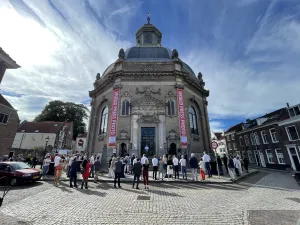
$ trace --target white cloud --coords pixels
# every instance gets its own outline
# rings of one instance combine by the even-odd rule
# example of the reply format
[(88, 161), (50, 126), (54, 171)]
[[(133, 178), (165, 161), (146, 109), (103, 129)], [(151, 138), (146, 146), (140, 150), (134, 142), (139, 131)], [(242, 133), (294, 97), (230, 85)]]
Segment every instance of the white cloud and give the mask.
[[(71, 101), (79, 103), (88, 99), (88, 91), (93, 89), (93, 83), (97, 72), (103, 73), (106, 67), (117, 59), (117, 55), (120, 48), (129, 46), (129, 42), (118, 40), (109, 28), (102, 26), (97, 19), (97, 16), (104, 15), (103, 21), (109, 18), (105, 13), (105, 7), (97, 11), (98, 15), (92, 13), (87, 5), (73, 4), (70, 6), (69, 2), (59, 1), (54, 8), (47, 1), (25, 1), (28, 7), (19, 6), (20, 2), (14, 2), (13, 6), (7, 1), (0, 4), (0, 26), (5, 32), (0, 34), (0, 40), (1, 46), (22, 68), (15, 70), (7, 70), (1, 85), (2, 90), (15, 93), (26, 94), (20, 98), (14, 97), (8, 97), (12, 105), (19, 111), (19, 115), (21, 119), (33, 119), (43, 108), (47, 102), (56, 99), (67, 101)], [(127, 22), (131, 14), (127, 14), (128, 10), (133, 10), (134, 6), (130, 4), (130, 8), (121, 8), (113, 14), (122, 14), (123, 23)]]
[(210, 126), (210, 130), (214, 132), (222, 132), (227, 129), (225, 128), (223, 123), (218, 121), (211, 121), (209, 122)]

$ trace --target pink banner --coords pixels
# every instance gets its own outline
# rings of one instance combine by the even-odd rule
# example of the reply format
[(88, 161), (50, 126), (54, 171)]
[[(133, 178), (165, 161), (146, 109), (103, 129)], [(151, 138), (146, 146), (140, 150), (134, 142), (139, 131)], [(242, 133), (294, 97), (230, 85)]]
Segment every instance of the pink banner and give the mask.
[(118, 115), (119, 96), (119, 89), (115, 89), (113, 92), (112, 107), (111, 115), (110, 120), (110, 129), (109, 142), (109, 146), (116, 146), (116, 131)]
[(181, 146), (182, 148), (186, 148), (187, 146), (187, 135), (186, 130), (185, 113), (184, 102), (183, 93), (183, 89), (177, 89), (178, 111), (179, 116), (180, 134)]

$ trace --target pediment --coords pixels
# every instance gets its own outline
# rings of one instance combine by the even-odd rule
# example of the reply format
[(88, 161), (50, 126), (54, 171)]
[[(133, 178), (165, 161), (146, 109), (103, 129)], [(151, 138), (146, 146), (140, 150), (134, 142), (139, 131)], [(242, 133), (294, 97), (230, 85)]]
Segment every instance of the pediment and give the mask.
[(144, 115), (140, 117), (137, 121), (139, 123), (160, 123), (160, 121), (157, 117), (152, 115), (153, 116), (149, 115)]
[(136, 106), (158, 106), (165, 107), (165, 103), (162, 101), (151, 96), (145, 96), (140, 99), (131, 103), (131, 104), (133, 107)]

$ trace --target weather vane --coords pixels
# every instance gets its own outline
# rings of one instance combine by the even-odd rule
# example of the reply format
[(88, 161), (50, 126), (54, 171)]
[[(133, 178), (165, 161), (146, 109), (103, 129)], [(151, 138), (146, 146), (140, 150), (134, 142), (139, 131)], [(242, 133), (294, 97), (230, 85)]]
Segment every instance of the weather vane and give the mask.
[(150, 13), (148, 13), (148, 17), (147, 18), (148, 24), (150, 24)]

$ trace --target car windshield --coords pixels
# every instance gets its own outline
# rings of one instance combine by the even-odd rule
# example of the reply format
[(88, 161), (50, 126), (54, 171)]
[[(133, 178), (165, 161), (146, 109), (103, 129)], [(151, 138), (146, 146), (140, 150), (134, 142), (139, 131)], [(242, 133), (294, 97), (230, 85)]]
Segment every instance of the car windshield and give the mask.
[(14, 170), (29, 169), (30, 167), (28, 164), (22, 162), (16, 163), (10, 164), (13, 170)]

